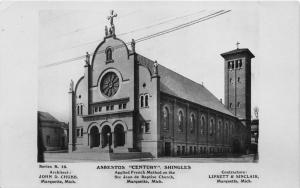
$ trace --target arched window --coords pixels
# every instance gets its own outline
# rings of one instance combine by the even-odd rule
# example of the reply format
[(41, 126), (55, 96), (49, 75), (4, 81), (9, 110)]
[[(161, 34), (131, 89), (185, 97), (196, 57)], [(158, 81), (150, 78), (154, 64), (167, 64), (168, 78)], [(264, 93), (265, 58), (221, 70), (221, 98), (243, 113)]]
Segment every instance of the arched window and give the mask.
[(195, 115), (193, 114), (191, 114), (190, 119), (190, 132), (193, 133), (194, 133), (195, 129)]
[(213, 134), (214, 120), (213, 118), (210, 119), (209, 128), (209, 135), (212, 136)]
[(204, 133), (205, 122), (205, 118), (203, 115), (201, 118), (200, 132), (201, 135), (205, 134)]
[(83, 105), (80, 105), (80, 115), (84, 114), (83, 113)]
[(224, 134), (224, 140), (226, 144), (227, 142), (227, 136), (228, 132), (227, 134), (228, 130), (228, 124), (226, 121), (224, 128), (224, 132), (223, 136)]
[(178, 122), (179, 126), (178, 127), (179, 131), (183, 131), (183, 115), (182, 111), (179, 111), (178, 116)]
[(112, 61), (112, 49), (110, 47), (106, 49), (106, 61)]
[(222, 128), (221, 130), (222, 126), (222, 122), (223, 121), (219, 120), (218, 125), (218, 136), (220, 136), (221, 138), (222, 134)]
[(228, 127), (228, 130), (227, 135), (229, 141), (230, 139), (231, 134), (230, 136), (230, 134), (232, 130), (232, 125), (231, 123)]
[(79, 105), (77, 105), (77, 115), (79, 115), (80, 111)]
[(145, 107), (148, 107), (148, 101), (149, 95), (147, 93), (145, 96)]
[(239, 68), (243, 67), (242, 66), (242, 60), (239, 60)]
[(234, 69), (234, 63), (235, 62), (231, 61), (231, 69)]
[(164, 107), (163, 112), (163, 127), (164, 129), (168, 129), (169, 127), (169, 111), (167, 107)]

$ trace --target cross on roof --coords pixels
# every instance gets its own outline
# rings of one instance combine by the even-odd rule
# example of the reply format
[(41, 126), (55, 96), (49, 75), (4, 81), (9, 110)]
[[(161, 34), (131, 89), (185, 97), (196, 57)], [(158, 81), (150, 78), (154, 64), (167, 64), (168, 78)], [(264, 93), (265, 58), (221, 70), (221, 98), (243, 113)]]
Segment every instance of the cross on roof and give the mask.
[(238, 42), (236, 44), (238, 50), (239, 48), (239, 44), (241, 43)]
[(111, 10), (110, 14), (112, 14), (106, 18), (110, 21), (111, 26), (115, 25), (113, 23), (113, 18), (118, 16), (116, 15), (118, 14), (114, 14), (114, 10)]

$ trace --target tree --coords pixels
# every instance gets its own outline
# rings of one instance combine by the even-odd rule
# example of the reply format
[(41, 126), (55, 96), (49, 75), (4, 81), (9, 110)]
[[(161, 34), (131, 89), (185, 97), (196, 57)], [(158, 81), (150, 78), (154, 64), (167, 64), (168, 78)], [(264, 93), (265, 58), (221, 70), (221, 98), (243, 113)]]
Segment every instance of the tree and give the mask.
[(259, 109), (256, 105), (253, 110), (254, 112), (255, 118), (258, 119), (259, 119)]

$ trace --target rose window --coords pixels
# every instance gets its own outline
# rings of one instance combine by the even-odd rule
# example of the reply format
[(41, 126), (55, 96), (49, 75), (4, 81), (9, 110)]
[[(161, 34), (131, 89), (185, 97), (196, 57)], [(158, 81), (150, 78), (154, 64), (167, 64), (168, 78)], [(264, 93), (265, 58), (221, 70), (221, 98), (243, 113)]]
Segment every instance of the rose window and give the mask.
[(118, 90), (119, 86), (119, 79), (117, 75), (113, 72), (108, 72), (108, 73), (104, 75), (101, 81), (100, 88), (101, 92), (105, 95), (109, 97), (113, 96)]

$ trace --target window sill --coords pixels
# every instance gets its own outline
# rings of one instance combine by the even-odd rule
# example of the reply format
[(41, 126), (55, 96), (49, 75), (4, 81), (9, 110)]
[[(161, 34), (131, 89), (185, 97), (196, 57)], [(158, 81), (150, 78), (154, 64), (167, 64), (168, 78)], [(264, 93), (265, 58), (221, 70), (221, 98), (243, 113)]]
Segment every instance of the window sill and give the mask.
[(115, 61), (113, 60), (106, 60), (106, 64), (113, 63)]

